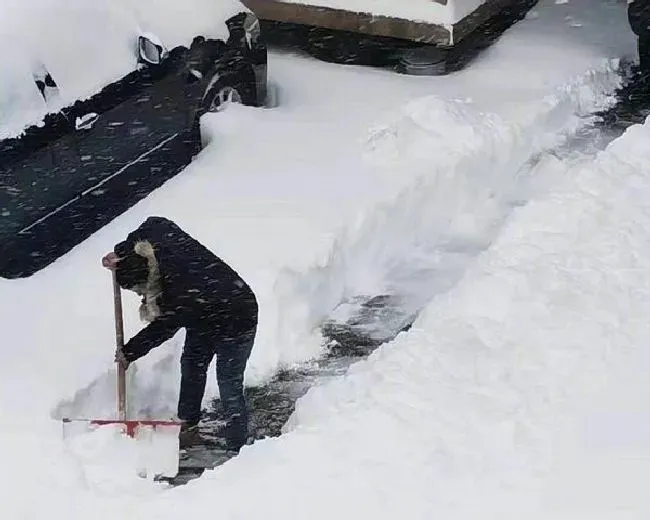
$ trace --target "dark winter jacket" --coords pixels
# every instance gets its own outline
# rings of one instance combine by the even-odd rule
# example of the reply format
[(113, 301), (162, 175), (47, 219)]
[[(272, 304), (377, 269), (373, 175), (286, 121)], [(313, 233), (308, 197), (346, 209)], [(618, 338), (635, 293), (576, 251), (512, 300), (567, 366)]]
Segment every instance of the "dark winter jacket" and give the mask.
[(635, 0), (628, 5), (628, 18), (631, 29), (638, 36), (650, 36), (650, 0)]
[(233, 269), (171, 221), (161, 217), (150, 217), (137, 229), (129, 234), (126, 240), (116, 245), (114, 251), (120, 258), (116, 272), (118, 282), (122, 288), (134, 290), (144, 298), (140, 311), (141, 317), (150, 323), (124, 346), (125, 357), (130, 361), (137, 359), (170, 338), (181, 328), (197, 328), (210, 331), (214, 338), (237, 336), (256, 327), (258, 308), (254, 293)]

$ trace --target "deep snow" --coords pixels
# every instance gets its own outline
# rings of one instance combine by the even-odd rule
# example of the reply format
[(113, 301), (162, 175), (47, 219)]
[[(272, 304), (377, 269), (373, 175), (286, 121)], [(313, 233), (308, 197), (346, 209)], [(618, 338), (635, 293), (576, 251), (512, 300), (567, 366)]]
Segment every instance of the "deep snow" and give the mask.
[[(246, 449), (237, 462), (212, 473), (186, 491), (166, 496), (154, 511), (155, 515), (182, 497), (190, 503), (188, 514), (197, 514), (209, 499), (220, 503), (220, 512), (228, 517), (317, 518), (395, 517), (424, 518), (646, 518), (650, 499), (641, 483), (648, 477), (650, 448), (648, 437), (647, 377), (650, 289), (648, 282), (650, 157), (646, 144), (650, 134), (650, 124), (632, 129), (589, 164), (567, 169), (553, 191), (514, 211), (498, 237), (451, 291), (434, 299), (411, 329), (351, 369), (348, 375), (311, 390), (300, 402), (287, 435)], [(240, 477), (256, 500), (242, 505), (236, 500)]]
[[(452, 518), (475, 512), (488, 519), (504, 511), (543, 513), (541, 501), (560, 510), (570, 498), (579, 515), (596, 502), (586, 496), (620, 481), (621, 518), (643, 518), (644, 496), (634, 493), (635, 474), (647, 474), (643, 460), (626, 469), (618, 430), (593, 442), (610, 442), (612, 456), (598, 461), (579, 429), (619, 411), (633, 427), (643, 404), (630, 398), (648, 390), (639, 372), (646, 325), (645, 250), (648, 128), (635, 128), (596, 159), (530, 159), (559, 144), (586, 123), (578, 117), (605, 105), (617, 82), (615, 58), (633, 55), (634, 45), (621, 2), (576, 0), (566, 5), (545, 1), (466, 71), (444, 78), (410, 78), (373, 70), (340, 67), (280, 54), (271, 55), (271, 75), (282, 86), (281, 108), (267, 111), (235, 107), (203, 121), (211, 144), (185, 172), (43, 272), (25, 281), (2, 281), (1, 309), (7, 345), (0, 394), (2, 457), (14, 470), (3, 474), (3, 504), (18, 518), (40, 518), (47, 512), (77, 518), (93, 515), (157, 518), (209, 512), (230, 518), (429, 517)], [(413, 329), (352, 368), (349, 374), (313, 390), (301, 400), (284, 436), (245, 447), (240, 456), (181, 490), (166, 493), (102, 462), (102, 450), (90, 445), (86, 467), (67, 454), (49, 414), (62, 399), (73, 399), (72, 412), (111, 413), (112, 315), (109, 278), (98, 265), (101, 255), (149, 214), (168, 215), (233, 264), (254, 287), (262, 304), (260, 330), (247, 375), (247, 384), (261, 383), (279, 367), (311, 358), (323, 351), (315, 327), (344, 298), (398, 287), (418, 306), (433, 297)], [(173, 412), (182, 334), (138, 364), (139, 406), (156, 402), (157, 413)], [(617, 481), (589, 481), (605, 463), (614, 465)], [(126, 303), (128, 334), (138, 329), (135, 298)], [(92, 392), (76, 391), (104, 379), (107, 385)], [(414, 276), (423, 273), (422, 292), (412, 291)], [(537, 65), (524, 76), (513, 74), (529, 62)], [(648, 455), (642, 437), (633, 455)], [(611, 400), (598, 402), (598, 391), (608, 391)], [(112, 455), (116, 466), (130, 462)], [(624, 396), (631, 409), (619, 407)]]

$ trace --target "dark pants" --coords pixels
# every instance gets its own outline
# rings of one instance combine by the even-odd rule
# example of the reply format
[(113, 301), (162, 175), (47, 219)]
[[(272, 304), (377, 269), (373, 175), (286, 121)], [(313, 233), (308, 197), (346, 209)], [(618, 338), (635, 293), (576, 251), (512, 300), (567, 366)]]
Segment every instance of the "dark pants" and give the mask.
[(638, 49), (640, 66), (640, 70), (642, 74), (650, 73), (650, 35), (643, 35), (638, 37)]
[(188, 328), (183, 353), (181, 357), (181, 384), (178, 408), (178, 415), (181, 420), (191, 423), (197, 423), (201, 417), (201, 404), (204, 396), (209, 364), (216, 353), (216, 374), (223, 414), (226, 421), (225, 437), (229, 448), (237, 450), (246, 443), (248, 432), (248, 415), (243, 384), (245, 368), (252, 349), (256, 332), (256, 328), (228, 337), (215, 336), (214, 329), (206, 328)]

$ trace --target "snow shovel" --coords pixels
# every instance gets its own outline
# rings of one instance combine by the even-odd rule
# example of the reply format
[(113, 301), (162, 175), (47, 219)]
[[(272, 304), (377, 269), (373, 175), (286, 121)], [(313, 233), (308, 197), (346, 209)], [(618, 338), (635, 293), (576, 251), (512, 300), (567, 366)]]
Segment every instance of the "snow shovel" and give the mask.
[[(123, 434), (137, 442), (138, 448), (143, 447), (144, 452), (138, 449), (139, 461), (138, 474), (143, 477), (151, 475), (155, 477), (174, 477), (178, 473), (179, 445), (178, 436), (182, 422), (170, 420), (138, 419), (127, 418), (127, 391), (126, 370), (122, 364), (116, 361), (117, 387), (117, 418), (95, 419), (78, 419), (62, 418), (64, 425), (71, 423), (85, 423), (96, 427), (107, 426), (119, 426)], [(124, 345), (123, 316), (122, 310), (121, 289), (117, 282), (116, 273), (112, 271), (113, 283), (116, 348), (120, 351)]]

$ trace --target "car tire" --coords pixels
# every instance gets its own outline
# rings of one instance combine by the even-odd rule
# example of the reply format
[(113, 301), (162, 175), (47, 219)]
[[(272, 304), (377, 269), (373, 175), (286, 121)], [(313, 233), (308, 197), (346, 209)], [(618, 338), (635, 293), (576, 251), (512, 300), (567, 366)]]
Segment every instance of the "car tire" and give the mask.
[(211, 112), (219, 112), (227, 108), (230, 103), (237, 103), (250, 106), (256, 106), (255, 91), (255, 76), (251, 67), (246, 67), (234, 72), (222, 72), (217, 70), (205, 91), (202, 102), (204, 113)]
[(197, 121), (197, 125), (200, 147), (202, 150), (209, 142), (209, 137), (204, 134), (201, 128), (200, 119), (201, 116), (208, 113), (217, 113), (227, 109), (228, 105), (234, 102), (249, 106), (257, 106), (256, 93), (255, 76), (250, 66), (235, 71), (218, 69), (213, 74), (212, 79), (207, 86), (201, 102), (201, 107)]
[(229, 85), (224, 85), (217, 89), (214, 89), (207, 101), (207, 111), (212, 113), (221, 111), (227, 108), (230, 103), (242, 103), (242, 97), (237, 87)]

